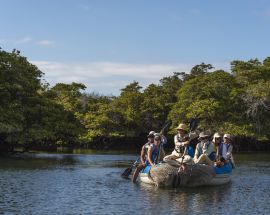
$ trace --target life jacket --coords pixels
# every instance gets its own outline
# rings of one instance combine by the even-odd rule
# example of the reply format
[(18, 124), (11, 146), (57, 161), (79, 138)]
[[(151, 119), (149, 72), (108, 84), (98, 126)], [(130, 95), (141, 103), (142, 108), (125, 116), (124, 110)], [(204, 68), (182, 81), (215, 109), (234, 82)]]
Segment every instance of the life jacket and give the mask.
[[(202, 155), (203, 153), (203, 143), (202, 146), (200, 146), (198, 147), (199, 151), (199, 155)], [(207, 145), (207, 149), (208, 149), (211, 143), (212, 142), (208, 141), (209, 143)]]
[[(226, 144), (222, 142), (219, 146), (218, 151), (219, 149), (218, 156), (220, 158), (222, 158), (223, 144), (225, 144), (227, 152), (228, 152), (229, 149), (232, 145), (232, 143), (230, 143)], [(232, 153), (231, 156), (229, 159), (230, 162), (233, 169), (235, 168), (235, 164)]]
[[(211, 161), (214, 161), (216, 156), (216, 152), (212, 151), (214, 152), (211, 152), (208, 156)], [(199, 147), (198, 146), (199, 151), (199, 155), (202, 155), (203, 153), (203, 146)], [(208, 150), (209, 146), (213, 143), (209, 141), (207, 145), (205, 146), (207, 146), (207, 150)]]
[[(159, 146), (158, 148), (155, 144), (151, 144), (152, 148), (153, 147), (151, 159), (153, 163), (157, 163), (159, 154)], [(150, 163), (147, 158), (146, 164), (149, 165)]]
[(225, 144), (227, 152), (228, 152), (228, 150), (231, 145), (231, 143), (226, 144), (223, 142), (220, 144), (219, 144), (218, 148), (219, 146), (219, 151), (218, 155), (222, 157), (223, 147), (224, 143)]
[[(178, 142), (183, 142), (188, 141), (189, 137), (188, 134), (184, 135), (184, 137), (182, 137), (178, 134), (177, 133), (177, 138)], [(186, 146), (175, 146), (175, 151), (178, 153), (182, 153), (180, 154), (184, 153), (185, 147)]]

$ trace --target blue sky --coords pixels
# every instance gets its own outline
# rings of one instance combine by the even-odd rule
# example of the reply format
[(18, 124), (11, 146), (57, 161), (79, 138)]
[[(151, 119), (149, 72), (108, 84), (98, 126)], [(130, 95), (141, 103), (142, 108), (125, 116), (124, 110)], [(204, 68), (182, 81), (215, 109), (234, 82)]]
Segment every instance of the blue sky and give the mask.
[(230, 61), (237, 59), (244, 60), (255, 58), (262, 60), (270, 54), (270, 1), (264, 0), (228, 0), (224, 1), (210, 0), (138, 0), (134, 1), (128, 0), (49, 0), (45, 1), (29, 0), (0, 0), (1, 9), (0, 18), (0, 45), (4, 50), (9, 51), (16, 48), (33, 63), (37, 65), (45, 74), (45, 79), (52, 85), (58, 82), (69, 83), (73, 81), (86, 83), (88, 92), (95, 91), (106, 95), (111, 94), (118, 95), (120, 89), (136, 79), (143, 87), (151, 83), (157, 83), (162, 77), (170, 75), (175, 71), (188, 71), (193, 66), (202, 62), (213, 64), (217, 68), (228, 70)]

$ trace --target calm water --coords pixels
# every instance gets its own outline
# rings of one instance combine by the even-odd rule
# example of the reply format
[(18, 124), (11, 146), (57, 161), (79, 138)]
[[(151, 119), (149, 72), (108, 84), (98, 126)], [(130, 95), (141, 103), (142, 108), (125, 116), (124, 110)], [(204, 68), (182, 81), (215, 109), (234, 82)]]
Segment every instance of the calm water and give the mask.
[(236, 155), (237, 169), (233, 172), (234, 177), (231, 183), (225, 186), (213, 187), (205, 187), (193, 189), (161, 189), (140, 184), (132, 184), (129, 180), (121, 179), (120, 174), (136, 156), (121, 154), (35, 154), (18, 158), (0, 158), (0, 214), (123, 214), (224, 214), (251, 214), (270, 215), (270, 155), (265, 154), (251, 155)]

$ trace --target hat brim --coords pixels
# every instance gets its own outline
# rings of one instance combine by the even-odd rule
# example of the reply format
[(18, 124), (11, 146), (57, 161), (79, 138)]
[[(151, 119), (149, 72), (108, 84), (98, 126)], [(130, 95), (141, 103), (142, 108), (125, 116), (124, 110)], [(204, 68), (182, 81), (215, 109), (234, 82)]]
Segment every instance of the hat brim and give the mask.
[(200, 140), (204, 138), (209, 138), (209, 135), (204, 135), (206, 136), (202, 136), (197, 139)]
[(177, 128), (174, 129), (179, 130), (187, 131), (187, 129), (185, 129), (177, 127)]

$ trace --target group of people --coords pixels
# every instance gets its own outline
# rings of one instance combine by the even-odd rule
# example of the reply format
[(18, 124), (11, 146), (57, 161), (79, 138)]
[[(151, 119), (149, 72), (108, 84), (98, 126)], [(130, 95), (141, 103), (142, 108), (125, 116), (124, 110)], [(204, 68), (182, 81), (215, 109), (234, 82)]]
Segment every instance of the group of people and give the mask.
[[(224, 134), (223, 138), (218, 132), (213, 135), (213, 139), (210, 140), (211, 135), (207, 132), (200, 132), (199, 136), (189, 133), (187, 125), (181, 122), (176, 129), (177, 133), (174, 137), (174, 141), (175, 147), (170, 155), (165, 156), (164, 145), (167, 141), (164, 135), (153, 131), (150, 132), (147, 137), (149, 141), (145, 144), (144, 144), (141, 151), (140, 162), (133, 174), (132, 181), (135, 182), (138, 176), (140, 171), (149, 165), (154, 166), (161, 161), (170, 163), (171, 162), (176, 162), (184, 168), (186, 164), (193, 164), (195, 163), (221, 167), (229, 163), (234, 167), (234, 162), (232, 152), (233, 147), (231, 141), (231, 134)], [(195, 149), (195, 153), (190, 145), (190, 141), (195, 137), (193, 136), (198, 136), (198, 141)]]

